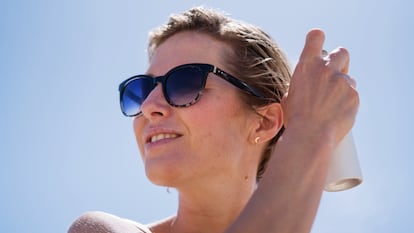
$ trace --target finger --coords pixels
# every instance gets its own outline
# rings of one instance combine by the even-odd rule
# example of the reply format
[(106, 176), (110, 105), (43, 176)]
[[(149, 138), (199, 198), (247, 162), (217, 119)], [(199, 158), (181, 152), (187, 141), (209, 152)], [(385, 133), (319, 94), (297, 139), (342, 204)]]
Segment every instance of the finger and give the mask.
[(345, 48), (339, 47), (330, 53), (328, 57), (329, 63), (328, 61), (328, 66), (343, 73), (348, 73), (349, 68), (350, 58), (349, 53)]
[(323, 48), (323, 44), (325, 39), (325, 36), (323, 31), (319, 29), (311, 29), (313, 30), (309, 31), (306, 37), (306, 41), (299, 60), (307, 60), (311, 58), (312, 59), (315, 57), (319, 57), (321, 56), (321, 52)]
[(354, 78), (350, 77), (349, 76), (347, 80), (351, 87), (353, 87), (355, 90), (357, 86), (356, 80)]
[(355, 89), (356, 89), (356, 80), (347, 74), (343, 73), (340, 73), (338, 77), (339, 78), (344, 79), (349, 85)]

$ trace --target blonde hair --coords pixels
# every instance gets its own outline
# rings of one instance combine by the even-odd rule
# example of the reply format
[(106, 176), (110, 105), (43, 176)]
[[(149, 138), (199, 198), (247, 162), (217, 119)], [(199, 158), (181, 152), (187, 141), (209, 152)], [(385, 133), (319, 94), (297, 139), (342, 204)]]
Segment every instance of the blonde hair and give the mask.
[[(214, 9), (202, 7), (196, 7), (179, 14), (171, 15), (168, 22), (160, 27), (155, 29), (149, 34), (148, 55), (150, 61), (155, 49), (166, 40), (173, 35), (179, 32), (186, 31), (195, 31), (206, 34), (229, 45), (233, 49), (230, 51), (225, 51), (225, 56), (226, 66), (231, 74), (247, 83), (263, 94), (266, 98), (258, 98), (247, 94), (242, 95), (245, 103), (254, 108), (266, 105), (272, 102), (280, 102), (288, 89), (291, 75), (291, 72), (288, 61), (279, 47), (268, 34), (256, 26), (233, 19), (224, 13)], [(257, 181), (261, 178), (266, 168), (267, 162), (270, 157), (272, 149), (285, 129), (282, 127), (278, 134), (269, 142), (267, 147), (262, 156), (262, 159), (258, 167), (257, 176)]]

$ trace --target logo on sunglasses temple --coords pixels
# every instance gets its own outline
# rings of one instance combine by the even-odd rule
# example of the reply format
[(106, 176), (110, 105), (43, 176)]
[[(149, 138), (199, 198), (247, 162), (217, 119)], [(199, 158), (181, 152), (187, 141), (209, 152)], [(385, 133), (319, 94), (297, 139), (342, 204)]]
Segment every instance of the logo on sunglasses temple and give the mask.
[(215, 74), (240, 89), (247, 92), (252, 95), (261, 98), (265, 98), (262, 94), (246, 83), (238, 79), (217, 67), (210, 64), (194, 63), (177, 66), (162, 76), (154, 77), (147, 75), (136, 75), (122, 82), (119, 86), (121, 110), (125, 116), (131, 117), (136, 116), (141, 114), (141, 106), (145, 100), (158, 83), (161, 83), (163, 94), (168, 104), (174, 107), (188, 107), (196, 103), (200, 97), (200, 93), (204, 89), (208, 75), (211, 72)]

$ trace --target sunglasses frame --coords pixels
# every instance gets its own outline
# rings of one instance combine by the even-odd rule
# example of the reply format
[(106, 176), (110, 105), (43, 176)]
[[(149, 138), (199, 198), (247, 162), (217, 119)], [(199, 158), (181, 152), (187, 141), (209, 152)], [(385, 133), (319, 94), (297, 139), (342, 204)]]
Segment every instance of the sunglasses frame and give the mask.
[[(233, 76), (219, 68), (215, 66), (210, 64), (200, 63), (190, 63), (177, 66), (168, 71), (165, 75), (154, 77), (147, 75), (136, 75), (129, 78), (124, 81), (120, 84), (118, 89), (120, 93), (120, 103), (122, 112), (125, 116), (130, 117), (141, 115), (142, 110), (135, 114), (127, 114), (124, 109), (123, 104), (123, 97), (128, 85), (132, 82), (138, 79), (147, 78), (151, 78), (152, 82), (152, 88), (150, 92), (156, 87), (158, 83), (161, 83), (164, 97), (170, 106), (177, 107), (188, 107), (194, 104), (199, 100), (201, 92), (205, 87), (206, 81), (209, 73), (212, 73), (225, 80), (233, 85), (238, 88), (250, 94), (259, 98), (266, 98), (260, 92), (243, 81)], [(166, 83), (171, 74), (179, 70), (189, 67), (187, 68), (193, 68), (195, 67), (203, 72), (202, 75), (202, 85), (195, 99), (186, 104), (178, 105), (173, 103), (167, 93)], [(132, 92), (131, 95), (135, 95)], [(145, 100), (141, 101), (144, 102)]]

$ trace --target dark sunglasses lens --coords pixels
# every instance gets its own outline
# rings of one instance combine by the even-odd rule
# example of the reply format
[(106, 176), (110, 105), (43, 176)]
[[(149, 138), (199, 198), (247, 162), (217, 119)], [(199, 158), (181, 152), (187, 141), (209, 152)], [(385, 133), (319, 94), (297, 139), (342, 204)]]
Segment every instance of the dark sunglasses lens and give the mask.
[(124, 114), (128, 116), (133, 116), (139, 114), (141, 111), (141, 106), (143, 102), (147, 97), (154, 87), (153, 79), (148, 77), (142, 77), (144, 78), (139, 78), (132, 81), (127, 84), (126, 85), (123, 92), (121, 94), (121, 107)]
[(204, 76), (203, 72), (200, 68), (196, 67), (187, 67), (175, 71), (168, 76), (165, 87), (166, 93), (171, 103), (178, 106), (184, 106), (192, 103), (198, 99), (201, 90), (202, 90), (204, 82)]

